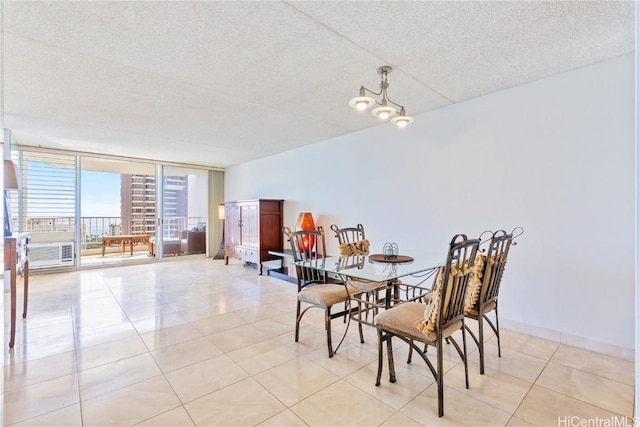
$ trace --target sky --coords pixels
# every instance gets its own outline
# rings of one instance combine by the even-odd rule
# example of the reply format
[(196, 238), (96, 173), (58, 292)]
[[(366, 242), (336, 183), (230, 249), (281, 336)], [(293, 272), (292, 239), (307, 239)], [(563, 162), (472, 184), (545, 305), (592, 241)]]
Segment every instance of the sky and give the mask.
[(121, 175), (118, 173), (98, 172), (83, 170), (81, 173), (81, 217), (121, 217), (120, 204)]

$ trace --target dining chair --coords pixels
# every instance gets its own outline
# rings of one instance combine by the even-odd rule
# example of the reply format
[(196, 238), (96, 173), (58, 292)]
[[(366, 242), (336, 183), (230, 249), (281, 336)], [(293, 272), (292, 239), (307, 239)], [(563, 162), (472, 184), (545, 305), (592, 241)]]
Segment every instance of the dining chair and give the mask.
[[(365, 233), (363, 225), (358, 223), (356, 227), (351, 227), (339, 228), (336, 224), (332, 224), (330, 227), (338, 240), (340, 256), (345, 264), (353, 263), (353, 259), (360, 259), (368, 255), (370, 243), (365, 237)], [(360, 279), (350, 279), (349, 283), (361, 292), (369, 293), (383, 286), (378, 282), (373, 282)]]
[(365, 233), (363, 225), (358, 223), (356, 227), (351, 227), (339, 228), (336, 224), (332, 224), (330, 227), (335, 234), (338, 240), (340, 256), (364, 255), (368, 255), (370, 243), (365, 237)]
[[(480, 363), (480, 374), (484, 374), (484, 321), (486, 321), (496, 335), (498, 348), (498, 357), (501, 357), (499, 321), (498, 316), (498, 299), (500, 287), (509, 251), (513, 241), (513, 232), (509, 234), (502, 229), (492, 233), (487, 245), (486, 253), (478, 252), (475, 267), (477, 273), (470, 282), (465, 299), (464, 316), (478, 322), (478, 336), (474, 334), (468, 325), (464, 325), (478, 347)], [(491, 311), (495, 311), (495, 324), (489, 319), (488, 315)]]
[[(333, 223), (330, 227), (338, 241), (341, 263), (344, 268), (353, 266), (358, 261), (364, 262), (364, 258), (369, 254), (370, 243), (366, 238), (364, 228), (362, 224), (358, 224), (354, 227), (347, 227), (341, 228)], [(372, 321), (383, 298), (379, 294), (386, 289), (386, 284), (378, 282), (368, 281), (363, 279), (347, 278), (347, 283), (359, 291), (358, 298), (352, 299), (357, 305), (357, 310), (351, 318), (358, 322), (358, 326), (361, 330), (363, 323), (373, 325)], [(364, 341), (362, 331), (360, 334), (362, 344)]]
[[(444, 416), (444, 386), (443, 379), (444, 375), (442, 355), (445, 339), (452, 343), (463, 362), (465, 371), (465, 386), (469, 389), (466, 337), (464, 319), (464, 308), (466, 289), (472, 273), (480, 241), (479, 239), (469, 239), (463, 233), (452, 237), (444, 266), (440, 267), (436, 277), (434, 289), (427, 304), (416, 302), (406, 302), (392, 307), (379, 313), (375, 318), (378, 337), (378, 368), (376, 386), (379, 386), (383, 367), (383, 343), (386, 343), (390, 382), (395, 383), (396, 379), (393, 356), (392, 338), (396, 337), (408, 344), (410, 349), (420, 355), (427, 365), (437, 383), (438, 395), (438, 416)], [(436, 347), (437, 361), (435, 368), (427, 356), (427, 349), (430, 346)], [(462, 338), (462, 350), (452, 335), (461, 330)], [(425, 346), (420, 348), (419, 343)], [(411, 362), (410, 357), (407, 363)]]
[[(291, 231), (289, 227), (284, 227), (283, 232), (290, 243), (297, 275), (298, 292), (297, 297), (295, 335), (295, 342), (299, 342), (299, 332), (301, 319), (310, 308), (321, 308), (324, 312), (324, 320), (327, 339), (328, 356), (332, 358), (336, 350), (332, 346), (331, 323), (332, 319), (349, 315), (350, 311), (349, 299), (351, 294), (357, 294), (357, 290), (341, 281), (328, 278), (326, 272), (314, 267), (323, 263), (326, 257), (325, 236), (323, 228), (319, 225), (316, 230), (309, 230)], [(337, 304), (344, 304), (342, 311), (332, 313), (332, 307)], [(306, 262), (307, 267), (299, 264), (302, 260)], [(308, 305), (304, 310), (302, 304)]]

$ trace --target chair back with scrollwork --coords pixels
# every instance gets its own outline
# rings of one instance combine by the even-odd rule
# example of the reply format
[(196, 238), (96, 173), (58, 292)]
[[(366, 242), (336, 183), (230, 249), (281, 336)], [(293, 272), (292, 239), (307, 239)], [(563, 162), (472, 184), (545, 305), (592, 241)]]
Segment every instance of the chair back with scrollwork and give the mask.
[[(289, 227), (284, 227), (283, 232), (290, 243), (298, 280), (298, 287), (300, 289), (312, 283), (326, 283), (326, 273), (317, 268), (311, 268), (325, 262), (326, 255), (325, 242), (325, 235), (322, 227), (318, 226), (316, 230), (309, 230), (291, 231)], [(304, 266), (298, 264), (303, 261), (306, 262)]]
[(440, 303), (440, 312), (439, 321), (441, 329), (452, 323), (464, 317), (464, 299), (479, 246), (480, 239), (468, 239), (466, 235), (458, 234), (452, 239), (442, 278), (443, 282)]
[(365, 234), (363, 225), (359, 224), (355, 227), (340, 228), (336, 225), (332, 223), (331, 228), (334, 232), (338, 240), (340, 253), (341, 256), (346, 256), (359, 255), (364, 256), (369, 254), (369, 241), (365, 238)]
[(445, 265), (439, 270), (433, 292), (425, 316), (425, 322), (417, 327), (424, 333), (433, 338), (440, 340), (443, 332), (450, 326), (464, 319), (464, 306), (467, 287), (471, 277), (480, 242), (480, 239), (469, 239), (463, 234), (458, 234), (451, 240)]
[[(482, 275), (482, 286), (479, 298), (479, 305), (483, 306), (498, 300), (500, 286), (513, 238), (513, 234), (508, 234), (503, 230), (499, 230), (494, 232), (488, 245), (484, 267)], [(477, 311), (482, 313), (482, 309)]]

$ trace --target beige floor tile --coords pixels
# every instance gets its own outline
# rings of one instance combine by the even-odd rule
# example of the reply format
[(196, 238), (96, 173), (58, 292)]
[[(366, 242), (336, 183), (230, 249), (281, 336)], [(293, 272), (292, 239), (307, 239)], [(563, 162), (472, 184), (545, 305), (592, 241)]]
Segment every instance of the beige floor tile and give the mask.
[(321, 348), (306, 354), (304, 357), (311, 360), (338, 376), (343, 377), (352, 373), (358, 370), (372, 362), (377, 360), (377, 353), (373, 353), (364, 349), (358, 344), (351, 345), (343, 343), (334, 356), (329, 359), (326, 348)]
[(296, 351), (299, 356), (301, 356), (316, 350), (316, 349), (323, 348), (328, 356), (326, 338), (325, 332), (312, 326), (301, 326), (299, 333), (299, 338), (298, 342), (295, 342), (295, 333), (293, 330), (284, 334), (280, 335), (274, 338), (284, 345)]
[(493, 369), (519, 378), (529, 382), (534, 382), (547, 364), (545, 360), (522, 353), (504, 348), (502, 351), (502, 356), (498, 358), (497, 346), (487, 343), (485, 346), (485, 368)]
[(93, 346), (129, 337), (136, 336), (137, 332), (133, 326), (129, 323), (120, 323), (120, 324), (104, 327), (90, 328), (82, 328), (75, 333), (75, 342), (76, 348), (81, 348)]
[(252, 323), (254, 325), (261, 331), (265, 337), (272, 338), (293, 330), (295, 329), (295, 324), (292, 320), (295, 316), (290, 319), (287, 315), (287, 320), (283, 320), (281, 316), (277, 316), (269, 318), (263, 320)]
[(341, 426), (366, 426), (379, 425), (395, 413), (394, 409), (345, 381), (340, 380), (289, 408), (308, 425)]
[(142, 334), (160, 329), (167, 328), (187, 323), (189, 322), (177, 313), (168, 313), (134, 321), (132, 323), (138, 333)]
[[(38, 315), (35, 315), (29, 310), (27, 319), (23, 321), (16, 321), (16, 333), (21, 335), (22, 331), (46, 327), (54, 327), (60, 330), (72, 330), (73, 326), (73, 316), (70, 310), (67, 310), (59, 312), (52, 312), (46, 311)], [(4, 311), (5, 317), (5, 322), (4, 324), (5, 332), (8, 333), (10, 328), (10, 310)], [(8, 304), (7, 308), (11, 306)]]
[(270, 339), (227, 353), (230, 358), (234, 360), (237, 364), (250, 374), (253, 375), (288, 361), (294, 359), (298, 356), (296, 352), (290, 348), (285, 346), (275, 339)]
[(72, 374), (76, 372), (76, 356), (75, 352), (67, 352), (61, 354), (10, 365), (4, 368), (4, 391), (7, 392), (19, 388), (49, 380), (55, 378)]
[(397, 412), (388, 419), (385, 422), (381, 424), (381, 427), (406, 427), (421, 426), (423, 425), (401, 413)]
[(98, 396), (157, 376), (162, 373), (149, 353), (146, 353), (124, 359), (119, 360), (108, 364), (82, 371), (78, 375), (80, 387), (80, 394), (82, 401), (92, 399)]
[(176, 408), (180, 406), (180, 402), (163, 375), (108, 393), (82, 403), (83, 422), (85, 426), (99, 425), (104, 426), (123, 426), (133, 425)]
[(116, 301), (108, 302), (103, 299), (97, 299), (91, 303), (82, 300), (79, 304), (78, 312), (75, 316), (75, 327), (84, 330), (90, 330), (125, 325), (130, 328), (130, 321)]
[[(597, 418), (602, 419), (611, 419), (617, 415), (606, 410), (542, 387), (535, 384), (513, 416), (538, 426), (559, 426), (559, 420), (567, 420), (565, 426), (579, 425), (582, 419), (586, 423), (589, 419), (593, 420)], [(570, 424), (573, 418), (578, 424)]]
[(188, 323), (161, 329), (141, 334), (142, 339), (147, 348), (151, 351), (161, 348), (181, 343), (203, 337), (203, 334), (196, 328), (192, 325)]
[(219, 426), (240, 426), (255, 425), (267, 420), (285, 409), (282, 403), (278, 400), (253, 379), (249, 378), (184, 405), (196, 425)]
[(137, 334), (133, 336), (79, 349), (77, 350), (78, 370), (80, 371), (96, 367), (148, 352), (141, 338)]
[(232, 329), (207, 336), (207, 338), (224, 352), (230, 352), (256, 343), (272, 337), (270, 336), (265, 336), (264, 332), (258, 328), (256, 324), (248, 324)]
[(279, 320), (286, 324), (292, 329), (295, 325), (295, 302), (289, 306), (285, 301), (281, 303), (263, 304), (256, 306), (239, 310), (234, 313), (242, 317), (247, 323), (251, 323), (263, 320), (277, 316), (282, 316), (283, 311), (290, 311), (292, 312), (284, 317), (280, 317)]
[(82, 426), (81, 408), (80, 404), (73, 404), (40, 416), (29, 419), (12, 425), (12, 426), (35, 427), (71, 427)]
[(635, 382), (634, 362), (570, 346), (565, 345), (561, 345), (551, 360), (556, 363), (565, 365), (622, 383), (633, 386)]
[(345, 343), (352, 345), (357, 345), (373, 353), (377, 353), (377, 330), (373, 327), (366, 325), (362, 325), (364, 338), (365, 342), (361, 344), (357, 322), (351, 321), (347, 335), (345, 339)]
[[(407, 363), (409, 352), (409, 346), (400, 340), (395, 338), (394, 343), (393, 356), (396, 369), (401, 366), (416, 374), (426, 376), (428, 380), (432, 380), (433, 376), (428, 366), (420, 356), (415, 352), (413, 352), (411, 363)], [(443, 345), (443, 369), (445, 373), (457, 365), (462, 363), (462, 360), (452, 345)], [(427, 350), (427, 357), (435, 368), (437, 367), (437, 352), (435, 347), (429, 347)], [(383, 347), (383, 357), (384, 359), (382, 379), (388, 378), (389, 373), (388, 368), (386, 343)]]
[(259, 304), (257, 301), (250, 298), (243, 298), (234, 293), (231, 297), (219, 301), (219, 314), (234, 312), (247, 308), (258, 306)]
[[(541, 359), (548, 360), (551, 358), (559, 346), (558, 342), (535, 337), (528, 335), (505, 329), (502, 329), (500, 334), (501, 340), (501, 348), (515, 351), (530, 355)], [(497, 340), (494, 336), (487, 341), (497, 347)]]
[(206, 336), (225, 331), (247, 324), (244, 318), (237, 312), (235, 313), (230, 313), (213, 316), (190, 323)]
[(518, 417), (512, 416), (508, 423), (507, 423), (505, 427), (534, 427), (535, 425)]
[(198, 339), (158, 349), (151, 352), (151, 354), (165, 374), (166, 373), (222, 354), (221, 350), (213, 344), (206, 338), (198, 338)]
[[(375, 387), (377, 368), (377, 330), (364, 326), (365, 343), (360, 343), (356, 323), (351, 323), (345, 340), (334, 358), (328, 358), (322, 310), (311, 309), (301, 321), (300, 342), (294, 342), (296, 285), (264, 276), (234, 260), (227, 267), (221, 260), (191, 259), (186, 257), (165, 262), (34, 276), (31, 287), (29, 319), (19, 322), (16, 346), (5, 354), (4, 424), (8, 425), (78, 425), (83, 418), (86, 425), (291, 425), (366, 424), (391, 426), (412, 425), (558, 425), (559, 416), (576, 416), (578, 420), (616, 417), (613, 411), (629, 414), (633, 396), (633, 363), (502, 329), (502, 359), (497, 357), (496, 338), (487, 333), (486, 374), (479, 376), (477, 346), (468, 338), (471, 389), (464, 389), (463, 366), (452, 345), (443, 345), (446, 393), (444, 418), (438, 418), (436, 391), (432, 374), (418, 355), (407, 365), (408, 345), (397, 339), (393, 340), (397, 383), (389, 383), (385, 348), (381, 386)], [(338, 318), (332, 323), (334, 346), (339, 342), (346, 325)], [(436, 364), (436, 348), (430, 347), (427, 355)], [(349, 413), (344, 416), (345, 402), (349, 403)], [(477, 322), (470, 322), (471, 329), (477, 330)]]
[(78, 380), (76, 374), (72, 374), (4, 393), (4, 423), (9, 425), (32, 418), (75, 404), (79, 402)]
[(279, 413), (265, 421), (259, 424), (259, 426), (268, 427), (290, 427), (307, 426), (307, 424), (291, 411), (287, 409)]
[[(60, 354), (75, 351), (76, 347), (73, 334), (72, 332), (67, 335), (63, 334), (54, 337), (50, 337), (40, 340), (35, 340), (31, 341), (23, 339), (23, 337), (16, 335), (15, 347), (11, 349), (5, 355), (5, 366)], [(9, 332), (5, 333), (5, 343), (8, 347)]]
[(195, 425), (182, 405), (180, 407), (170, 410), (136, 425), (136, 426), (149, 427), (182, 427), (193, 426)]
[(270, 392), (286, 405), (290, 406), (310, 396), (318, 391), (339, 380), (337, 376), (308, 359), (298, 358), (257, 374), (253, 377)]
[(183, 403), (189, 402), (205, 395), (242, 380), (250, 376), (225, 354), (172, 371), (165, 375), (178, 396)]
[(206, 305), (182, 311), (178, 311), (178, 314), (186, 320), (191, 323), (196, 321), (219, 315), (220, 311), (219, 307), (215, 306)]
[(479, 365), (471, 362), (469, 364), (469, 389), (465, 389), (464, 365), (460, 364), (455, 367), (446, 373), (444, 380), (446, 385), (501, 410), (511, 414), (515, 411), (528, 392), (534, 384), (501, 372), (490, 369), (486, 369), (483, 375), (479, 375)]
[(615, 413), (630, 417), (633, 416), (634, 387), (601, 377), (563, 365), (550, 362), (537, 380), (536, 384)]
[(397, 410), (401, 408), (422, 392), (431, 384), (434, 382), (433, 378), (426, 377), (422, 375), (418, 375), (403, 366), (396, 366), (395, 370), (397, 381), (396, 383), (390, 383), (387, 376), (382, 378), (380, 386), (375, 386), (377, 374), (377, 361), (376, 361), (343, 378), (348, 382), (352, 384), (386, 404)]
[(175, 313), (175, 310), (168, 304), (163, 302), (159, 302), (154, 299), (143, 303), (124, 305), (123, 309), (125, 313), (130, 321), (136, 321)]
[(444, 390), (444, 417), (438, 417), (437, 383), (433, 383), (427, 390), (420, 394), (399, 412), (424, 425), (443, 426), (504, 426), (512, 415), (478, 400), (466, 394), (449, 387), (445, 383)]

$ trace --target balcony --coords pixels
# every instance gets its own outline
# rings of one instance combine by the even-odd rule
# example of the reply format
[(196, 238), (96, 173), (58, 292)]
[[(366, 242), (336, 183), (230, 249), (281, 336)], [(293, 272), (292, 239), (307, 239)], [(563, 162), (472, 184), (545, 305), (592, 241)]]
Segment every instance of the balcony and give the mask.
[[(97, 256), (102, 257), (102, 236), (132, 235), (145, 235), (156, 236), (156, 218), (152, 216), (135, 215), (128, 217), (80, 217), (80, 241), (76, 244), (80, 249), (79, 253), (80, 257), (91, 256)], [(30, 233), (34, 243), (46, 243), (64, 241), (74, 241), (76, 224), (74, 217), (59, 217), (55, 218), (27, 218), (22, 231)], [(163, 238), (175, 239), (180, 237), (180, 232), (184, 230), (190, 230), (198, 225), (206, 223), (206, 217), (169, 217), (162, 220), (162, 225)], [(123, 254), (122, 247), (106, 247), (105, 255), (119, 255), (123, 258), (131, 258), (128, 250)], [(149, 250), (146, 244), (133, 246), (134, 256), (147, 255)], [(18, 224), (15, 220), (14, 230), (18, 230)]]

